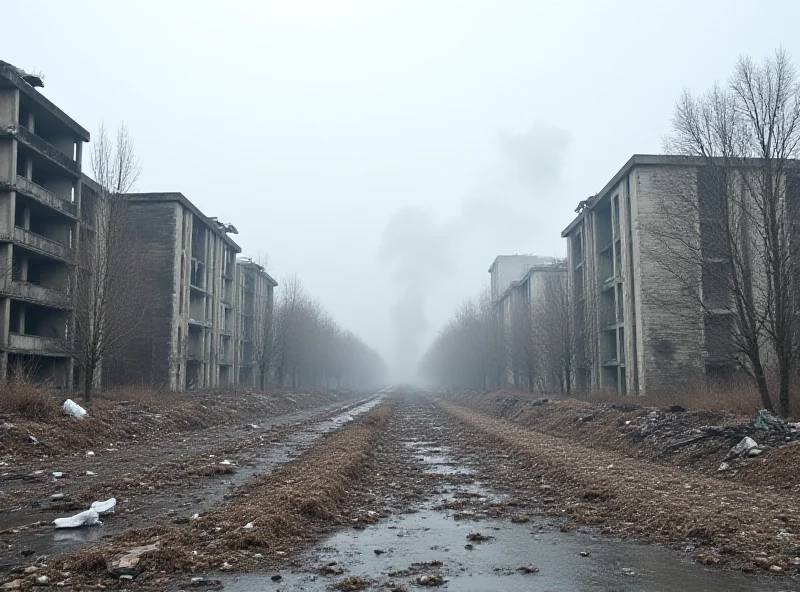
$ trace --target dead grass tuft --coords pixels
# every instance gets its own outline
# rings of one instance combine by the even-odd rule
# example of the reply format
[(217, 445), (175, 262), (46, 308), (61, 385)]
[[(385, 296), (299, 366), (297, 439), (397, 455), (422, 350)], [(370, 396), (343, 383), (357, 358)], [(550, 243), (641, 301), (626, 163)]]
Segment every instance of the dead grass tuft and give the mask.
[(43, 421), (51, 419), (60, 413), (60, 407), (54, 394), (36, 385), (21, 378), (17, 378), (0, 387), (0, 412), (30, 420)]

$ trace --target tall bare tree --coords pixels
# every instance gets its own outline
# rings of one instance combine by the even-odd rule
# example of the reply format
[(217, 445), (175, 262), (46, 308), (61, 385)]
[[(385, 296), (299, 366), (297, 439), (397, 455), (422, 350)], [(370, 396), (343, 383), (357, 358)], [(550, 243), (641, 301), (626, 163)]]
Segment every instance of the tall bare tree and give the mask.
[(84, 401), (89, 402), (98, 380), (101, 360), (121, 346), (142, 319), (144, 312), (143, 298), (139, 288), (141, 258), (136, 245), (134, 228), (125, 195), (135, 184), (142, 169), (135, 153), (134, 143), (123, 123), (119, 128), (114, 139), (110, 138), (105, 127), (101, 126), (92, 147), (91, 164), (93, 175), (97, 184), (97, 191), (82, 196), (83, 218), (76, 275), (74, 355), (82, 371)]
[(534, 291), (535, 296), (530, 304), (531, 324), (535, 337), (532, 341), (534, 357), (537, 361), (538, 375), (543, 382), (543, 390), (558, 388), (561, 393), (570, 396), (574, 377), (575, 350), (573, 320), (566, 276), (560, 273), (545, 273), (542, 277), (540, 290)]
[(685, 92), (675, 107), (671, 134), (664, 143), (667, 151), (694, 157), (657, 204), (658, 213), (646, 227), (654, 239), (648, 254), (676, 279), (683, 295), (703, 311), (707, 348), (729, 358), (753, 378), (764, 407), (772, 411), (775, 382), (782, 414), (790, 411), (790, 383), (796, 371), (798, 327), (798, 272), (797, 237), (800, 190), (796, 158), (800, 155), (800, 92), (796, 70), (784, 50), (780, 50), (759, 65), (748, 58), (740, 58), (726, 87), (718, 84), (699, 98)]

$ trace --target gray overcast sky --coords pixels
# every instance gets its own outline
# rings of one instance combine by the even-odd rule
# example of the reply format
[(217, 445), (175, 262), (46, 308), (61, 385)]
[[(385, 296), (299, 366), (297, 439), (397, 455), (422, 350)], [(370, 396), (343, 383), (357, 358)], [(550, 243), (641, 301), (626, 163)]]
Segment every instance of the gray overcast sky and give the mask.
[(181, 191), (209, 215), (234, 223), (245, 255), (269, 254), (270, 269), (278, 278), (296, 272), (342, 325), (355, 331), (403, 373), (458, 303), (484, 285), (493, 256), (502, 253), (564, 254), (560, 231), (571, 219), (578, 200), (599, 190), (633, 153), (659, 152), (673, 106), (683, 87), (701, 91), (729, 74), (737, 57), (744, 52), (760, 60), (781, 44), (800, 62), (800, 2), (686, 1), (655, 2), (413, 1), (260, 2), (27, 0), (2, 4), (6, 26), (0, 39), (0, 59), (45, 74), (45, 94), (93, 134), (102, 120), (112, 128), (124, 120), (135, 139), (144, 170), (138, 191)]

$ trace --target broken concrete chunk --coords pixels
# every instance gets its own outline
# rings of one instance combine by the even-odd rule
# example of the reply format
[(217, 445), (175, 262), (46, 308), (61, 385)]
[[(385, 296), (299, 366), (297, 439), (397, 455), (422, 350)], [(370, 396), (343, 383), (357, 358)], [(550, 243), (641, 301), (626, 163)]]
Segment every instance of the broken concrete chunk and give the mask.
[(112, 559), (110, 566), (108, 566), (108, 572), (113, 576), (129, 575), (134, 576), (138, 575), (141, 571), (141, 560), (142, 556), (149, 552), (152, 552), (158, 549), (158, 543), (137, 547), (126, 552), (119, 554)]
[(728, 455), (728, 458), (740, 457), (749, 453), (753, 449), (758, 448), (758, 444), (750, 437), (744, 437), (738, 444), (731, 449)]

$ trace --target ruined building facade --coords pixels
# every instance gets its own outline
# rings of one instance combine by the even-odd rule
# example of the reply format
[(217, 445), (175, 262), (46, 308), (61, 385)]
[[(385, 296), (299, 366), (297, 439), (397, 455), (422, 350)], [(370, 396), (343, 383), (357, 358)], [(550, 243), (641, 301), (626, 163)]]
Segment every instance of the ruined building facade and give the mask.
[[(536, 321), (537, 315), (548, 309), (553, 294), (548, 285), (552, 281), (563, 286), (567, 280), (566, 261), (546, 257), (522, 256), (512, 256), (511, 263), (513, 270), (517, 273), (524, 269), (518, 279), (511, 281), (494, 302), (499, 327), (501, 366), (501, 387), (512, 387), (528, 390), (539, 389), (548, 392), (556, 392), (558, 387), (553, 378), (542, 374), (536, 346), (541, 340), (541, 328)], [(505, 257), (498, 257), (489, 272), (505, 272), (506, 277), (513, 277), (512, 270), (502, 269)], [(527, 262), (519, 257), (528, 257)], [(506, 285), (498, 281), (497, 285)]]
[(73, 377), (72, 345), (74, 321), (73, 295), (75, 283), (75, 265), (81, 219), (81, 171), (83, 143), (89, 141), (89, 133), (34, 88), (35, 80), (9, 64), (0, 61), (0, 377), (19, 370), (58, 389), (71, 389)]
[(238, 384), (243, 387), (256, 388), (264, 388), (270, 354), (271, 326), (274, 301), (274, 289), (278, 284), (261, 266), (251, 260), (242, 258), (237, 260), (235, 285), (236, 293), (237, 336), (235, 355), (235, 361)]
[(234, 367), (235, 291), (234, 287), (236, 256), (241, 249), (228, 235), (225, 226), (202, 214), (182, 193), (127, 193), (130, 221), (136, 226), (139, 248), (147, 257), (140, 271), (146, 307), (144, 317), (129, 336), (120, 353), (103, 363), (108, 385), (135, 384), (178, 391), (233, 386), (237, 383)]
[[(562, 233), (568, 244), (569, 280), (576, 348), (576, 388), (581, 389), (610, 389), (626, 394), (678, 389), (699, 379), (729, 377), (736, 367), (728, 289), (708, 271), (727, 264), (714, 247), (708, 223), (721, 214), (717, 197), (703, 180), (710, 173), (700, 160), (679, 156), (634, 155), (599, 193), (580, 204), (577, 217)], [(685, 212), (686, 234), (672, 233), (673, 248), (668, 257), (658, 255), (666, 250), (658, 226), (677, 228), (658, 204), (671, 203), (686, 190), (691, 211)], [(674, 266), (686, 265), (685, 280), (677, 281)], [(685, 265), (692, 257), (698, 261)]]

